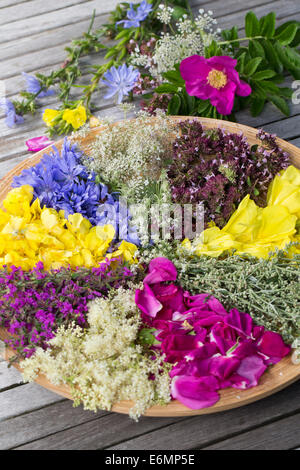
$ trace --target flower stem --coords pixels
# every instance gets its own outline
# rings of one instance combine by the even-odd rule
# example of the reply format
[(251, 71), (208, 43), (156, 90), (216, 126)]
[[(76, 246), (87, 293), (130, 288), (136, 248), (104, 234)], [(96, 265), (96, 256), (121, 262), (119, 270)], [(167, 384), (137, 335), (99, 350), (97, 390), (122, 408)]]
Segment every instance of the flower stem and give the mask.
[(218, 45), (224, 45), (236, 42), (247, 41), (257, 39), (265, 39), (265, 37), (263, 36), (255, 36), (253, 37), (247, 37), (241, 38), (225, 41), (218, 42)]

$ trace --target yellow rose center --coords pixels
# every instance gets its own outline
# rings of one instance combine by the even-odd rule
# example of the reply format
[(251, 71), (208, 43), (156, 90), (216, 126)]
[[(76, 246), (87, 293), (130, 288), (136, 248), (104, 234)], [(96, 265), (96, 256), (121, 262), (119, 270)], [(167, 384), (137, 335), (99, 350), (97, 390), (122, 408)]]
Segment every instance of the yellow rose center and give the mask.
[(223, 72), (219, 70), (214, 69), (210, 71), (207, 78), (208, 83), (214, 88), (219, 89), (223, 88), (227, 83), (227, 75)]

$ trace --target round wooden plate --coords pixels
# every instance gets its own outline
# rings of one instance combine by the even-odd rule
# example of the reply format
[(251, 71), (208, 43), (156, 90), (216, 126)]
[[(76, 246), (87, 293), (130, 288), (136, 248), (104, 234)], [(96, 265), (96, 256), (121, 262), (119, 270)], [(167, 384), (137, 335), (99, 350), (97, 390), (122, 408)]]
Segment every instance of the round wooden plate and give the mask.
[[(165, 406), (154, 406), (148, 409), (145, 413), (146, 416), (166, 417), (188, 416), (215, 413), (243, 406), (266, 397), (281, 390), (299, 379), (300, 379), (300, 365), (293, 365), (289, 355), (277, 364), (270, 367), (261, 378), (258, 386), (247, 390), (239, 390), (232, 388), (225, 389), (220, 391), (220, 400), (213, 406), (209, 408), (198, 410), (193, 410), (186, 407), (177, 401), (173, 401)], [(235, 123), (224, 121), (205, 118), (193, 118), (198, 120), (203, 124), (205, 128), (215, 128), (220, 127), (228, 131), (238, 133), (243, 132), (251, 145), (261, 143), (256, 139), (257, 129)], [(20, 174), (25, 168), (29, 168), (37, 163), (45, 153), (49, 153), (52, 147), (48, 147), (42, 151), (35, 154), (19, 164), (4, 177), (0, 182), (0, 204), (10, 189), (13, 177)], [(45, 376), (40, 374), (36, 380), (38, 384), (56, 393), (69, 399), (72, 399), (71, 392), (68, 386), (57, 386), (52, 384)], [(280, 146), (290, 154), (291, 161), (296, 167), (300, 168), (300, 149), (285, 141), (278, 138), (277, 140)], [(87, 152), (89, 145), (101, 131), (101, 126), (91, 130), (87, 136), (79, 140), (80, 147)], [(128, 414), (130, 409), (134, 403), (130, 401), (123, 401), (115, 404), (111, 410), (120, 413)], [(4, 340), (8, 338), (9, 334), (5, 330), (0, 328), (0, 339)], [(7, 349), (5, 355), (7, 360), (14, 355), (13, 351)], [(175, 121), (179, 121), (185, 119), (191, 119), (191, 117), (175, 117), (171, 118)], [(63, 139), (56, 143), (56, 147), (61, 148)], [(21, 364), (14, 364), (18, 371), (22, 369)]]

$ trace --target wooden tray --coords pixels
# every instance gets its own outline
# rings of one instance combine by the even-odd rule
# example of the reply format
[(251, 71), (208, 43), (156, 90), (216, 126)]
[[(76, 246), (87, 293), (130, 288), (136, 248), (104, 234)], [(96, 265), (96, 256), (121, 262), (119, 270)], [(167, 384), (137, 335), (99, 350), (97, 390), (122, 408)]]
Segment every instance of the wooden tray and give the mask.
[[(173, 401), (169, 404), (165, 406), (154, 406), (147, 410), (145, 414), (147, 416), (165, 417), (188, 416), (214, 413), (224, 411), (242, 406), (261, 399), (281, 390), (299, 379), (300, 379), (300, 365), (293, 365), (289, 355), (277, 364), (269, 368), (261, 378), (258, 386), (247, 390), (239, 390), (231, 388), (225, 389), (220, 391), (220, 400), (213, 406), (209, 408), (198, 410), (192, 410), (186, 407), (177, 401)], [(231, 132), (243, 132), (251, 145), (259, 143), (260, 142), (256, 139), (257, 129), (239, 124), (224, 121), (205, 118), (193, 118), (198, 120), (203, 124), (205, 128), (214, 128), (221, 127)], [(45, 153), (49, 153), (51, 146), (35, 154), (19, 164), (4, 177), (0, 182), (0, 204), (10, 189), (13, 177), (20, 174), (25, 168), (29, 168), (37, 163)], [(38, 384), (68, 399), (72, 399), (69, 386), (55, 386), (44, 376), (40, 374), (36, 380)], [(291, 155), (291, 161), (296, 167), (300, 168), (300, 149), (285, 141), (278, 138), (277, 140), (280, 146)], [(79, 145), (83, 150), (87, 150), (89, 145), (101, 131), (101, 127), (91, 130), (88, 136), (80, 140)], [(129, 401), (123, 401), (114, 405), (111, 410), (119, 413), (128, 414), (129, 410), (134, 404)], [(0, 328), (0, 339), (6, 339), (10, 336), (5, 330)], [(8, 348), (5, 353), (5, 359), (7, 360), (15, 354)], [(191, 117), (180, 117), (171, 118), (175, 121), (179, 121), (185, 119), (191, 119)], [(55, 144), (59, 149), (62, 145), (63, 139)], [(21, 364), (15, 364), (16, 369), (21, 370)]]

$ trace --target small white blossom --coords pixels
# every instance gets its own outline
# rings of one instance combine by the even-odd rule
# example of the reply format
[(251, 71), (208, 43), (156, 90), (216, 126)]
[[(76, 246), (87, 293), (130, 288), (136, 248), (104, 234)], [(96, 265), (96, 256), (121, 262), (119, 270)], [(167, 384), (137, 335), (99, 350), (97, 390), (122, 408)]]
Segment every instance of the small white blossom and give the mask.
[(172, 16), (174, 9), (171, 7), (161, 4), (160, 6), (159, 4), (159, 9), (157, 12), (157, 17), (161, 23), (168, 25), (171, 22)]

